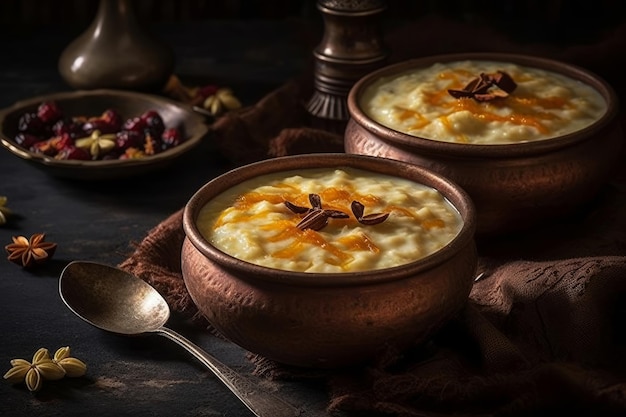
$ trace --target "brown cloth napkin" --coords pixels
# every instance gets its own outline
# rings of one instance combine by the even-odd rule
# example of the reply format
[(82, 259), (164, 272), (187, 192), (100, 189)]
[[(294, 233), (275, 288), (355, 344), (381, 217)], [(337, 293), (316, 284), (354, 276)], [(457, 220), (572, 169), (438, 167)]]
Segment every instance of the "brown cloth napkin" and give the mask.
[[(580, 415), (626, 415), (626, 215), (626, 177), (622, 162), (614, 178), (598, 198), (572, 216), (526, 232), (478, 242), (482, 276), (474, 285), (467, 308), (426, 343), (403, 352), (387, 352), (364, 366), (348, 369), (324, 371), (293, 369), (251, 354), (257, 375), (278, 380), (316, 378), (327, 383), (329, 395), (328, 411), (370, 416), (492, 416), (551, 415), (565, 410)], [(310, 126), (303, 104), (312, 91), (310, 74), (290, 81), (253, 106), (224, 116), (212, 126), (217, 145), (225, 157), (235, 165), (271, 157), (309, 152), (342, 151), (342, 136)], [(626, 24), (594, 44), (564, 47), (515, 44), (499, 33), (437, 18), (426, 18), (386, 37), (394, 52), (391, 61), (432, 54), (477, 50), (541, 54), (572, 62), (596, 71), (612, 83), (622, 98), (626, 96), (622, 79), (626, 71)], [(181, 209), (152, 229), (120, 266), (152, 284), (165, 296), (173, 310), (212, 330), (209, 324), (199, 315), (184, 286), (180, 265), (180, 250), (184, 238)], [(436, 33), (438, 42), (432, 42), (432, 33)]]

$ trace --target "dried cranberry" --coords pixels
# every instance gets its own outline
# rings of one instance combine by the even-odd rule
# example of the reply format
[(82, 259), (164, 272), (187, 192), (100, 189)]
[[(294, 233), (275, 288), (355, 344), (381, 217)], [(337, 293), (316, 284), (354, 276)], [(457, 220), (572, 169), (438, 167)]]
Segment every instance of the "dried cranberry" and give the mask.
[(53, 156), (57, 154), (58, 150), (55, 144), (55, 140), (58, 138), (50, 139), (38, 142), (32, 145), (29, 150), (34, 153), (41, 154), (49, 156)]
[(165, 125), (163, 119), (157, 111), (153, 110), (150, 110), (143, 113), (140, 117), (145, 123), (145, 129), (148, 129), (153, 136), (160, 138), (160, 137), (165, 129)]
[(63, 148), (55, 155), (55, 159), (66, 160), (91, 160), (92, 158), (90, 154), (86, 151), (73, 145), (70, 145)]
[(82, 129), (85, 134), (89, 135), (97, 130), (102, 134), (108, 134), (115, 133), (119, 131), (118, 127), (103, 119), (97, 118), (92, 118), (83, 124)]
[(42, 139), (41, 137), (33, 135), (28, 133), (20, 132), (15, 136), (14, 141), (17, 144), (23, 147), (24, 148), (28, 149), (36, 143), (41, 141)]
[(124, 124), (122, 128), (125, 130), (139, 132), (143, 132), (143, 131), (146, 127), (146, 120), (141, 118), (142, 117), (135, 117), (128, 119)]
[(61, 109), (57, 103), (53, 101), (43, 102), (38, 106), (37, 115), (42, 122), (50, 125), (54, 123), (63, 117), (63, 114)]
[(71, 119), (61, 119), (55, 123), (52, 127), (52, 131), (53, 135), (58, 136), (65, 134), (69, 134), (72, 138), (76, 138), (83, 135), (82, 123), (77, 123)]
[(66, 133), (60, 136), (49, 139), (54, 147), (59, 151), (64, 148), (74, 145), (74, 141), (70, 135)]
[(121, 115), (114, 109), (106, 109), (99, 118), (110, 124), (111, 128), (115, 129), (113, 133), (122, 130), (123, 120)]
[(127, 149), (132, 147), (137, 148), (142, 148), (143, 146), (144, 137), (143, 133), (135, 131), (127, 130), (123, 130), (116, 133), (116, 149), (123, 151)]
[(182, 133), (179, 129), (175, 128), (167, 128), (163, 133), (161, 139), (162, 149), (164, 150), (172, 148), (178, 145), (184, 141)]
[(36, 113), (24, 113), (20, 118), (18, 122), (18, 131), (28, 133), (35, 135), (42, 136), (46, 134), (46, 130), (45, 125), (39, 118)]

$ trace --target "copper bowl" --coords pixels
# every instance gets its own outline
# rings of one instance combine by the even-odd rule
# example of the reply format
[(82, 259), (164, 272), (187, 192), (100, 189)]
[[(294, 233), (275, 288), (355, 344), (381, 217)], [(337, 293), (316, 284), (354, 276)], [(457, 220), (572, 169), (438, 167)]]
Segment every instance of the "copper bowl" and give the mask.
[[(617, 160), (622, 140), (622, 133), (618, 119), (618, 100), (612, 88), (598, 76), (581, 68), (561, 62), (532, 56), (492, 53), (466, 53), (426, 57), (394, 64), (366, 75), (353, 86), (348, 97), (349, 120), (345, 133), (345, 149), (347, 153), (384, 157), (414, 163), (444, 175), (461, 186), (473, 199), (477, 213), (477, 235), (491, 235), (517, 231), (572, 212), (593, 198), (607, 180)], [(531, 142), (497, 145), (464, 144), (431, 140), (406, 134), (384, 126), (372, 120), (361, 108), (360, 103), (367, 88), (382, 77), (389, 77), (414, 69), (425, 68), (434, 64), (464, 60), (485, 60), (518, 64), (557, 72), (593, 86), (607, 102), (607, 112), (595, 123), (579, 131), (551, 139)]]
[[(107, 180), (143, 174), (162, 168), (178, 160), (198, 145), (208, 132), (205, 118), (194, 111), (190, 106), (161, 96), (120, 90), (101, 89), (80, 91), (63, 92), (30, 98), (16, 103), (0, 111), (0, 144), (11, 153), (53, 176), (78, 180)], [(40, 103), (46, 101), (55, 101), (60, 105), (66, 116), (95, 116), (110, 108), (117, 110), (126, 117), (135, 117), (148, 110), (155, 110), (162, 116), (166, 127), (181, 127), (186, 136), (186, 140), (177, 146), (151, 156), (140, 158), (123, 160), (119, 159), (86, 161), (82, 160), (58, 160), (53, 157), (33, 152), (18, 145), (14, 140), (18, 130), (18, 120), (24, 113), (35, 111)]]
[[(475, 223), (473, 206), (468, 196), (456, 185), (437, 174), (417, 166), (387, 159), (345, 154), (309, 154), (262, 161), (241, 167), (216, 178), (205, 185), (191, 197), (184, 209), (183, 225), (186, 236), (182, 250), (182, 274), (191, 298), (210, 323), (227, 338), (249, 351), (281, 363), (305, 367), (331, 368), (350, 365), (370, 359), (389, 345), (402, 348), (421, 343), (465, 305), (472, 285), (477, 263), (474, 235)], [(325, 168), (334, 169), (341, 166), (352, 167), (408, 179), (436, 188), (458, 209), (464, 223), (458, 236), (437, 252), (420, 260), (398, 267), (356, 273), (313, 273), (285, 271), (256, 265), (234, 258), (215, 248), (200, 233), (196, 223), (199, 211), (206, 203), (220, 193), (239, 183), (257, 176), (296, 169)]]

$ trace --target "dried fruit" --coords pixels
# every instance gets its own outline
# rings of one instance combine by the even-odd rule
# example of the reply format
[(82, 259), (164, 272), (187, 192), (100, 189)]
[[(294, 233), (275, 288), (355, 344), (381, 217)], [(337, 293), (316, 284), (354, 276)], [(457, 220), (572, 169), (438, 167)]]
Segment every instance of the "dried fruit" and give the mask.
[(77, 147), (73, 145), (69, 145), (60, 150), (54, 157), (55, 159), (60, 160), (91, 160), (92, 158), (89, 152), (83, 149)]
[(203, 107), (215, 116), (219, 115), (226, 111), (235, 110), (242, 107), (241, 102), (236, 98), (231, 90), (227, 88), (219, 88), (214, 94), (207, 97), (203, 103)]
[(195, 107), (197, 111), (213, 116), (217, 116), (231, 110), (235, 110), (242, 107), (240, 100), (236, 97), (231, 89), (226, 87), (221, 87), (212, 84), (201, 86), (195, 86), (191, 87), (184, 85), (178, 77), (174, 75), (169, 79), (164, 91), (167, 94), (177, 100), (185, 102)]
[(142, 117), (137, 116), (129, 119), (125, 122), (123, 126), (123, 130), (125, 130), (137, 132), (143, 132), (146, 127), (146, 120), (141, 118)]
[(52, 124), (63, 118), (63, 113), (61, 109), (55, 101), (51, 101), (41, 103), (38, 107), (37, 113), (38, 118), (45, 124)]
[(154, 110), (150, 110), (143, 113), (140, 118), (144, 120), (145, 124), (144, 130), (146, 130), (155, 138), (160, 138), (163, 133), (165, 129), (165, 125), (163, 120), (159, 113)]
[[(18, 132), (13, 139), (15, 143), (35, 153), (52, 157), (59, 160), (102, 160), (139, 158), (155, 154), (178, 145), (184, 141), (182, 129), (166, 126), (162, 117), (155, 109), (147, 110), (138, 116), (132, 117), (123, 122), (122, 116), (114, 109), (107, 109), (99, 115), (91, 117), (85, 116), (63, 117), (63, 113), (57, 102), (41, 102), (36, 112), (28, 112), (21, 115), (18, 124)], [(125, 152), (130, 148), (136, 148), (135, 151)]]
[(45, 126), (43, 122), (39, 118), (36, 113), (24, 113), (20, 118), (18, 122), (18, 131), (28, 133), (35, 135), (41, 135), (45, 134)]
[(130, 148), (138, 148), (142, 147), (144, 136), (143, 132), (128, 130), (124, 130), (116, 133), (116, 149), (123, 151)]
[(167, 128), (163, 133), (161, 137), (161, 144), (162, 150), (170, 149), (179, 145), (185, 140), (180, 130), (176, 128)]
[(30, 268), (43, 263), (53, 256), (57, 246), (57, 243), (45, 242), (45, 234), (41, 233), (32, 234), (30, 240), (23, 236), (16, 236), (12, 237), (13, 243), (6, 245), (5, 249), (8, 254), (8, 260), (20, 265), (25, 268)]
[(54, 136), (60, 136), (64, 134), (68, 134), (73, 139), (79, 136), (83, 135), (83, 123), (69, 119), (61, 119), (55, 123), (52, 127), (52, 132)]
[(106, 109), (99, 118), (106, 122), (114, 129), (112, 133), (116, 132), (122, 129), (123, 123), (122, 117), (119, 112), (114, 109)]
[(14, 140), (16, 143), (24, 148), (28, 149), (30, 148), (38, 142), (40, 141), (40, 137), (27, 133), (23, 132), (19, 132), (15, 137)]

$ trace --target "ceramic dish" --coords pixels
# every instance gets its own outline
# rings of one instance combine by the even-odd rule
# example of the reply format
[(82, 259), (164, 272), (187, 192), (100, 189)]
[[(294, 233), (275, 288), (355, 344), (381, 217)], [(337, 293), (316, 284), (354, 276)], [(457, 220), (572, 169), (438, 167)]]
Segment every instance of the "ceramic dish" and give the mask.
[[(111, 179), (141, 174), (163, 167), (173, 162), (197, 146), (208, 131), (204, 117), (196, 113), (186, 105), (163, 97), (127, 91), (107, 90), (65, 92), (41, 96), (18, 102), (0, 112), (0, 141), (3, 147), (16, 156), (55, 176), (83, 180)], [(63, 160), (33, 152), (18, 145), (14, 140), (17, 133), (19, 119), (24, 113), (36, 111), (39, 104), (46, 101), (55, 101), (63, 110), (64, 116), (96, 116), (108, 109), (114, 109), (126, 118), (135, 117), (148, 110), (155, 110), (160, 114), (166, 127), (180, 127), (186, 139), (177, 146), (154, 155), (134, 159), (86, 160)]]

